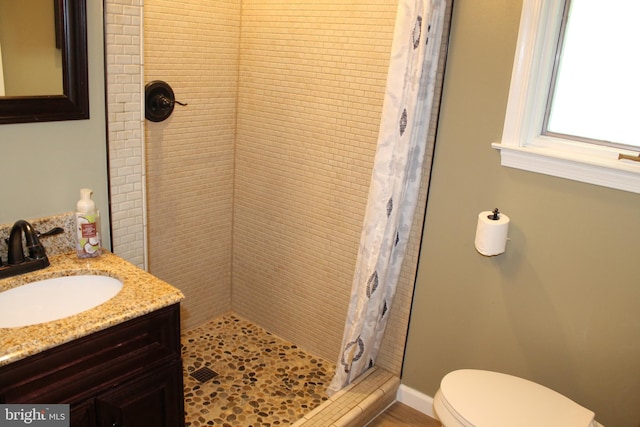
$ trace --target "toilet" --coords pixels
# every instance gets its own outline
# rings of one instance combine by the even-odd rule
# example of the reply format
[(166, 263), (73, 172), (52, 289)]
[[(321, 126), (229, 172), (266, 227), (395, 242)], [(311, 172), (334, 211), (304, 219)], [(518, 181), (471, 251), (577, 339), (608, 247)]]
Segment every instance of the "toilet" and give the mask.
[(444, 427), (603, 427), (594, 420), (594, 413), (555, 391), (530, 381), (510, 375), (482, 370), (464, 369), (451, 372), (442, 379), (440, 388), (434, 398), (434, 409), (436, 415)]

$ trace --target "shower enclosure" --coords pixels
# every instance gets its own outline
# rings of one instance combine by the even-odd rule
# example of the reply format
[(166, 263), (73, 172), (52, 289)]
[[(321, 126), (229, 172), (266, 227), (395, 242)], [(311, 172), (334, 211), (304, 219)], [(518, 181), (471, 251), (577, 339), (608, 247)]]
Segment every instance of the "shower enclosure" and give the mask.
[[(182, 316), (186, 330), (231, 310), (324, 359), (336, 360), (340, 347), (373, 164), (398, 0), (352, 1), (347, 2), (230, 0), (181, 2), (179, 8), (168, 0), (146, 0), (143, 7), (106, 0), (107, 66), (114, 250), (185, 292)], [(377, 364), (398, 375), (401, 367), (428, 181), (428, 159), (398, 289)], [(177, 98), (189, 106), (176, 108), (170, 119), (159, 123), (145, 123), (139, 104), (145, 81), (164, 80), (171, 84)], [(148, 260), (141, 256), (144, 241), (148, 241)], [(432, 127), (428, 141), (435, 141)]]

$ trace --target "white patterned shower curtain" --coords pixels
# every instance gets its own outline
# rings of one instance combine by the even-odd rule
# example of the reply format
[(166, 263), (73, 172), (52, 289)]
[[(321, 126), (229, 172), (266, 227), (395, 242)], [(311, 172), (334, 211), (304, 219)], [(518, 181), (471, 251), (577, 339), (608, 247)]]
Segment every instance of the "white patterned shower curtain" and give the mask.
[(373, 365), (382, 339), (389, 308), (395, 292), (417, 201), (433, 101), (446, 4), (446, 0), (400, 0), (397, 15), (376, 154), (353, 283), (350, 304), (342, 344), (335, 375), (328, 389), (329, 395), (337, 392)]

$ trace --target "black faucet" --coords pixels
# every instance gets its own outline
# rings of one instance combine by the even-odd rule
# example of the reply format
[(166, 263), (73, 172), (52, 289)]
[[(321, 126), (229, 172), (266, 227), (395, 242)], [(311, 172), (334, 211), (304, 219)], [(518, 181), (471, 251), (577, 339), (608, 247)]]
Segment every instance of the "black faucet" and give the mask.
[(22, 236), (24, 232), (25, 239), (30, 258), (33, 260), (47, 259), (45, 267), (49, 265), (45, 250), (39, 240), (37, 233), (31, 224), (24, 220), (18, 220), (13, 226), (11, 230), (8, 245), (8, 265), (17, 265), (25, 262), (24, 251), (22, 244)]
[[(8, 247), (8, 263), (3, 265), (0, 258), (0, 278), (5, 278), (45, 268), (50, 265), (45, 249), (40, 242), (39, 237), (62, 233), (64, 231), (60, 228), (56, 228), (46, 233), (41, 234), (36, 231), (30, 223), (24, 220), (18, 220), (12, 227), (9, 238), (7, 239)], [(23, 234), (29, 256), (25, 257), (23, 245)]]

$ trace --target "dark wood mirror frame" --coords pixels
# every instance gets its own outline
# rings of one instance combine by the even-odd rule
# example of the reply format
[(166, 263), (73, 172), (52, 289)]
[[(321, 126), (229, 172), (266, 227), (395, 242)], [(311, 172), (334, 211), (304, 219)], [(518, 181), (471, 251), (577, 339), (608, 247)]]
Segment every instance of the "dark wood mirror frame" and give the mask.
[(0, 97), (0, 124), (55, 121), (89, 119), (89, 102), (86, 13), (86, 0), (54, 0), (56, 3), (58, 28), (59, 32), (58, 36), (61, 41), (63, 64), (63, 95), (52, 95), (16, 97), (9, 96)]

